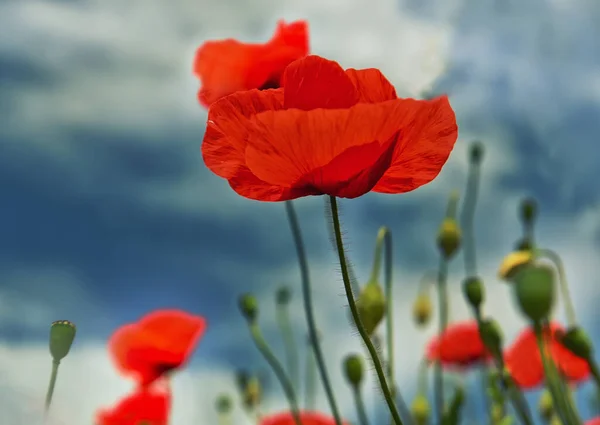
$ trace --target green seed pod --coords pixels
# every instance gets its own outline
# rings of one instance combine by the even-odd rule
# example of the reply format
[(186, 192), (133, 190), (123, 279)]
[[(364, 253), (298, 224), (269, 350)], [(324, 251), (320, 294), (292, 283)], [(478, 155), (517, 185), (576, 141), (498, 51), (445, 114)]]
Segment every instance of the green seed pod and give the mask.
[(501, 356), (503, 343), (503, 335), (500, 327), (497, 322), (493, 319), (485, 319), (481, 321), (479, 330), (481, 338), (486, 348), (495, 356)]
[(537, 264), (529, 264), (521, 269), (514, 277), (513, 281), (513, 285), (517, 301), (522, 313), (532, 321), (535, 322), (548, 318), (554, 305), (555, 295), (555, 281), (554, 270), (548, 266)]
[(578, 326), (575, 326), (559, 337), (559, 342), (572, 353), (579, 357), (587, 360), (592, 358), (593, 348), (591, 341), (585, 330)]
[(546, 388), (541, 394), (538, 403), (538, 411), (541, 417), (545, 421), (549, 421), (554, 414), (554, 409), (552, 395)]
[(343, 368), (345, 376), (351, 386), (357, 387), (361, 384), (363, 377), (363, 364), (362, 360), (360, 356), (356, 354), (351, 354), (346, 357), (343, 363)]
[(232, 400), (230, 396), (226, 394), (222, 394), (217, 397), (215, 404), (215, 407), (218, 413), (223, 414), (227, 414), (231, 412), (233, 405)]
[(386, 302), (383, 290), (377, 281), (369, 281), (362, 289), (356, 303), (360, 319), (368, 335), (372, 336), (376, 329), (383, 319), (385, 315), (386, 306)]
[(424, 395), (417, 395), (413, 401), (411, 408), (411, 412), (415, 422), (415, 425), (424, 425), (428, 423), (430, 416), (431, 411), (429, 403), (427, 399)]
[(523, 223), (527, 225), (531, 225), (535, 220), (537, 216), (537, 202), (532, 198), (526, 198), (521, 202), (520, 209), (520, 217)]
[(427, 291), (422, 291), (417, 297), (413, 305), (413, 319), (418, 326), (423, 326), (429, 323), (432, 313), (433, 308), (431, 299)]
[(478, 277), (469, 277), (464, 280), (463, 285), (463, 291), (464, 295), (471, 307), (475, 309), (479, 309), (481, 305), (484, 300), (484, 288), (481, 279)]
[(286, 286), (282, 286), (277, 290), (276, 295), (276, 303), (283, 306), (289, 304), (289, 303), (291, 299), (291, 290), (290, 288)]
[(484, 148), (482, 143), (478, 141), (476, 141), (471, 143), (469, 155), (470, 161), (473, 164), (479, 164), (482, 160), (484, 152)]
[(462, 237), (460, 228), (457, 221), (453, 218), (446, 217), (443, 221), (438, 232), (437, 243), (442, 255), (447, 259), (449, 259), (457, 253), (460, 246)]
[(243, 316), (250, 322), (255, 321), (258, 315), (258, 303), (256, 299), (253, 295), (249, 294), (243, 294), (239, 299), (239, 308)]
[(76, 327), (72, 322), (64, 320), (53, 322), (50, 329), (49, 349), (54, 361), (59, 362), (68, 355), (76, 334)]

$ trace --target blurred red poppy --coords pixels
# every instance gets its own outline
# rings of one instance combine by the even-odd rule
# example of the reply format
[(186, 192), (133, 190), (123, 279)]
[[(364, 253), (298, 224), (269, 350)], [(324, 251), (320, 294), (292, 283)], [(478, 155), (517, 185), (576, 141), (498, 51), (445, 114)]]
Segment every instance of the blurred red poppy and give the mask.
[(283, 87), (275, 90), (237, 92), (214, 103), (209, 110), (207, 128), (202, 146), (203, 158), (208, 168), (225, 179), (238, 194), (248, 198), (263, 201), (282, 201), (310, 195), (329, 195), (353, 199), (370, 191), (384, 193), (401, 193), (413, 190), (433, 180), (439, 173), (454, 146), (458, 131), (454, 113), (446, 96), (431, 100), (399, 99), (393, 86), (377, 69), (343, 70), (338, 63), (316, 56), (309, 56), (289, 64), (283, 76)]
[[(318, 412), (306, 411), (300, 413), (300, 418), (303, 425), (335, 425), (335, 420), (334, 418)], [(260, 422), (260, 425), (295, 425), (295, 422), (291, 413), (292, 412), (283, 412), (281, 413), (273, 414), (263, 417)], [(345, 421), (343, 425), (346, 425)]]
[[(540, 386), (544, 381), (544, 370), (535, 335), (532, 328), (525, 328), (518, 336), (511, 346), (507, 348), (504, 354), (506, 366), (510, 372), (516, 384), (524, 389), (530, 389)], [(549, 354), (551, 355), (556, 366), (570, 383), (575, 384), (587, 379), (590, 373), (587, 362), (571, 353), (558, 342), (557, 337), (560, 332), (564, 331), (564, 327), (554, 322), (544, 331)]]
[(309, 50), (308, 29), (307, 21), (296, 21), (288, 24), (283, 21), (279, 21), (275, 34), (268, 42), (261, 44), (244, 43), (233, 39), (214, 41), (208, 41), (198, 48), (194, 61), (193, 69), (196, 76), (200, 79), (202, 86), (198, 93), (199, 101), (206, 107), (222, 97), (242, 90), (276, 88), (280, 86), (280, 79), (286, 66), (295, 60), (307, 55)]
[(462, 369), (490, 358), (490, 354), (487, 351), (479, 334), (477, 322), (471, 321), (463, 321), (450, 324), (442, 335), (441, 339), (437, 336), (431, 339), (427, 348), (426, 355), (428, 362), (440, 361), (444, 367)]
[(600, 425), (600, 416), (593, 418), (585, 422), (584, 425)]
[(205, 331), (206, 325), (204, 318), (186, 313), (178, 310), (158, 310), (145, 316), (135, 323), (126, 325), (117, 330), (109, 340), (109, 350), (117, 366), (124, 374), (134, 376), (141, 385), (148, 385), (166, 373), (182, 366), (191, 355), (197, 344)]
[(125, 397), (121, 400), (111, 409), (103, 409), (98, 412), (96, 416), (96, 425), (138, 425), (142, 424), (151, 425), (167, 425), (170, 409), (171, 397), (168, 391), (159, 390), (155, 388), (148, 388), (146, 389), (140, 389), (132, 394)]

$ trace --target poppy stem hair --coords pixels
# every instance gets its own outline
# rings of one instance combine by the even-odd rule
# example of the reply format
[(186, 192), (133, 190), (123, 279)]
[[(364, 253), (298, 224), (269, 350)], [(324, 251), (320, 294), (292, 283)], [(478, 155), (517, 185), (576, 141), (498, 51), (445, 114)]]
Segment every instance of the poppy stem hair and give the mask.
[(280, 383), (290, 406), (290, 409), (296, 425), (302, 425), (300, 417), (300, 410), (295, 391), (288, 376), (287, 376), (283, 367), (271, 350), (263, 337), (257, 322), (248, 322), (250, 333), (253, 340), (256, 346), (272, 369)]
[(310, 278), (307, 258), (296, 212), (291, 201), (286, 201), (285, 204), (286, 211), (296, 250), (301, 274), (303, 301), (308, 330), (310, 341), (310, 347), (314, 353), (314, 357), (333, 416), (337, 425), (343, 425), (326, 367), (324, 358), (321, 349), (316, 323), (313, 310)]
[(353, 293), (344, 250), (341, 228), (338, 211), (337, 199), (333, 196), (329, 196), (329, 201), (331, 208), (331, 215), (337, 252), (339, 259), (344, 286), (345, 291), (351, 314), (357, 329), (363, 341), (366, 346), (373, 363), (385, 400), (392, 416), (393, 422), (397, 425), (404, 425), (400, 416), (391, 392), (388, 386), (382, 365), (376, 350), (366, 330), (361, 321)]

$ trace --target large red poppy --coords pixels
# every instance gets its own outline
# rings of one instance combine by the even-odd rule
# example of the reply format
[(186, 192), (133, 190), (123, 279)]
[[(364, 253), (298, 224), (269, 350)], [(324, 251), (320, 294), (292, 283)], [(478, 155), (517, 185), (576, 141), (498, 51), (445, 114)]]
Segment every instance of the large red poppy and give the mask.
[(454, 322), (448, 326), (440, 338), (437, 335), (431, 339), (427, 347), (426, 355), (428, 362), (440, 361), (444, 367), (462, 369), (485, 360), (489, 359), (490, 355), (484, 345), (480, 336), (477, 323), (473, 321)]
[(237, 92), (218, 101), (211, 106), (202, 148), (204, 162), (214, 173), (226, 179), (237, 193), (247, 198), (264, 201), (282, 201), (309, 195), (325, 194), (345, 198), (355, 198), (368, 192), (399, 193), (411, 191), (433, 180), (439, 173), (454, 146), (458, 131), (454, 113), (446, 96), (430, 100), (399, 99), (393, 86), (377, 69), (343, 70), (338, 63), (316, 56), (309, 56), (289, 64), (284, 74), (282, 88), (273, 90)]
[(206, 325), (204, 318), (186, 313), (178, 310), (158, 310), (145, 316), (135, 323), (126, 325), (118, 329), (109, 340), (109, 350), (117, 366), (124, 374), (134, 376), (141, 385), (148, 385), (166, 373), (182, 366), (190, 356), (205, 331)]
[(139, 389), (134, 393), (123, 398), (113, 407), (109, 409), (103, 409), (98, 412), (96, 416), (96, 425), (138, 425), (142, 424), (149, 425), (167, 425), (170, 410), (171, 400), (170, 392), (159, 389), (154, 388)]
[[(335, 419), (332, 417), (318, 412), (308, 411), (299, 412), (302, 425), (335, 425)], [(292, 414), (288, 411), (269, 415), (262, 418), (259, 425), (296, 425)], [(346, 425), (345, 421), (343, 425)]]
[[(507, 348), (504, 354), (506, 365), (517, 385), (524, 389), (531, 389), (542, 385), (544, 381), (544, 370), (535, 335), (532, 328), (525, 328), (518, 336), (511, 346)], [(578, 383), (588, 378), (590, 373), (588, 366), (585, 360), (577, 357), (561, 345), (557, 339), (559, 332), (564, 331), (563, 326), (553, 322), (545, 331), (545, 338), (547, 342), (548, 351), (556, 366), (570, 383)]]
[(274, 35), (270, 41), (262, 44), (255, 44), (245, 43), (232, 39), (206, 42), (198, 48), (194, 61), (193, 69), (196, 76), (200, 79), (202, 86), (198, 93), (198, 98), (203, 105), (208, 106), (220, 98), (238, 91), (257, 89), (275, 88), (280, 86), (280, 79), (286, 66), (295, 60), (307, 55), (309, 50), (308, 27), (306, 21), (297, 21), (288, 24), (280, 20)]

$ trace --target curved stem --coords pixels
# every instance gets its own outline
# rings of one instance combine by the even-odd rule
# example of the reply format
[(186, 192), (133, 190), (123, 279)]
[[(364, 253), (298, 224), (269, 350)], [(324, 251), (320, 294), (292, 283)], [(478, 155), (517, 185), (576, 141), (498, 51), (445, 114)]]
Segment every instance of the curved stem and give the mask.
[(369, 421), (366, 412), (366, 410), (360, 387), (356, 386), (353, 386), (352, 390), (355, 404), (360, 425), (369, 425)]
[(351, 313), (357, 329), (370, 354), (385, 400), (392, 416), (393, 420), (396, 425), (404, 425), (400, 417), (392, 395), (387, 384), (385, 375), (377, 352), (370, 339), (360, 319), (357, 307), (354, 298), (345, 255), (338, 210), (337, 201), (334, 196), (328, 196), (330, 201), (335, 239), (346, 295)]
[[(446, 258), (443, 255), (440, 260), (438, 275), (438, 293), (439, 315), (439, 324), (438, 337), (440, 342), (448, 324), (448, 305), (447, 284), (448, 262)], [(441, 424), (443, 419), (444, 403), (443, 378), (443, 371), (439, 357), (435, 362), (434, 374), (435, 378), (434, 384), (435, 392), (435, 408), (437, 416), (437, 422)]]
[(421, 394), (425, 397), (427, 394), (428, 373), (429, 367), (429, 363), (427, 358), (423, 358), (420, 363), (418, 379), (417, 394)]
[(315, 365), (314, 352), (310, 346), (311, 344), (309, 339), (306, 353), (305, 378), (305, 410), (313, 410), (315, 406), (316, 389), (315, 382)]
[(471, 162), (469, 169), (469, 173), (464, 201), (461, 214), (461, 227), (463, 231), (463, 238), (464, 242), (463, 246), (464, 252), (463, 256), (465, 265), (465, 272), (467, 276), (474, 276), (476, 273), (476, 254), (474, 232), (474, 215), (479, 191), (480, 169), (478, 162)]
[(313, 312), (311, 288), (308, 265), (300, 228), (295, 210), (291, 201), (286, 201), (285, 206), (296, 249), (301, 275), (303, 299), (304, 308), (307, 321), (308, 331), (315, 360), (324, 388), (336, 425), (342, 425), (342, 421), (334, 395), (331, 383), (327, 371), (319, 340)]
[(299, 386), (298, 367), (298, 359), (297, 355), (298, 351), (296, 346), (288, 310), (287, 304), (284, 305), (278, 304), (276, 308), (277, 320), (281, 331), (284, 344), (285, 354), (288, 372), (294, 388), (298, 390)]
[(569, 327), (576, 325), (576, 316), (574, 307), (570, 293), (565, 271), (563, 263), (559, 255), (554, 251), (547, 249), (536, 250), (539, 256), (549, 259), (556, 267), (559, 277), (559, 283), (561, 292), (561, 296), (565, 310), (566, 320)]
[(249, 323), (249, 331), (256, 346), (274, 372), (281, 386), (290, 405), (290, 409), (296, 425), (302, 425), (300, 418), (300, 412), (298, 403), (294, 389), (283, 367), (273, 353), (264, 339), (257, 324), (255, 323)]
[(45, 415), (48, 414), (52, 399), (56, 383), (59, 365), (60, 365), (60, 360), (53, 360), (52, 365), (51, 375), (45, 401)]

